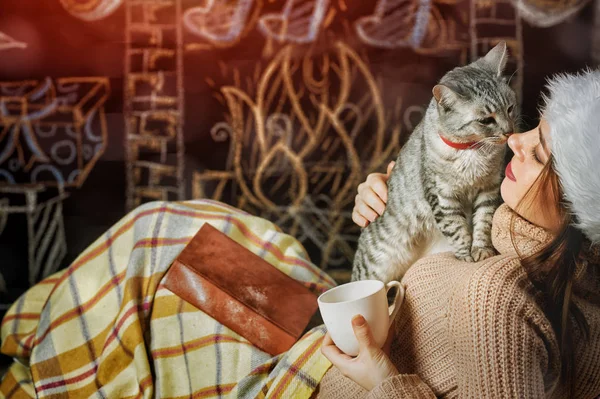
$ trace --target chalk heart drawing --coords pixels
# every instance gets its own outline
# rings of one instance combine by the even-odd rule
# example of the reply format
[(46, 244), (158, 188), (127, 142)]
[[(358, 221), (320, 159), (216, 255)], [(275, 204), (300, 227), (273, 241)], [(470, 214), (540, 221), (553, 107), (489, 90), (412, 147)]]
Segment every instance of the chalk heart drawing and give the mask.
[(371, 46), (388, 49), (403, 48), (411, 48), (418, 53), (426, 54), (435, 53), (441, 50), (459, 48), (464, 45), (457, 42), (455, 28), (450, 28), (450, 24), (456, 22), (442, 15), (435, 3), (453, 4), (461, 0), (379, 0), (372, 15), (359, 18), (354, 25), (356, 33), (362, 42)]
[(183, 15), (183, 22), (186, 30), (210, 42), (215, 45), (231, 45), (237, 42), (241, 37), (248, 23), (253, 5), (253, 0), (238, 0), (232, 1), (212, 0), (208, 0), (205, 5), (191, 8), (185, 11)]
[(356, 29), (357, 33), (362, 40), (367, 43), (375, 46), (387, 48), (406, 47), (418, 47), (421, 43), (425, 35), (427, 26), (429, 22), (429, 13), (431, 5), (431, 0), (419, 0), (418, 3), (412, 0), (380, 0), (377, 4), (373, 15), (361, 18), (356, 23)]
[(281, 42), (308, 43), (314, 41), (319, 32), (329, 4), (329, 0), (287, 0), (282, 12), (277, 14), (268, 14), (260, 18), (258, 27), (263, 34), (267, 37), (275, 39)]
[(75, 17), (85, 21), (94, 21), (102, 19), (110, 15), (122, 4), (124, 0), (60, 0), (61, 4), (65, 10)]

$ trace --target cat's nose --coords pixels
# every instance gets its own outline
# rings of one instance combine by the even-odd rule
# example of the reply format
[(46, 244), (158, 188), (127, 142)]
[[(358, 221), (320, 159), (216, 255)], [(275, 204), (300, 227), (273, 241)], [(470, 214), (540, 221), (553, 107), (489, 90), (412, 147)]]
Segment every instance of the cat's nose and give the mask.
[(507, 142), (508, 142), (508, 140), (513, 133), (511, 132), (509, 133), (502, 133), (501, 136), (502, 141), (500, 142), (503, 144)]

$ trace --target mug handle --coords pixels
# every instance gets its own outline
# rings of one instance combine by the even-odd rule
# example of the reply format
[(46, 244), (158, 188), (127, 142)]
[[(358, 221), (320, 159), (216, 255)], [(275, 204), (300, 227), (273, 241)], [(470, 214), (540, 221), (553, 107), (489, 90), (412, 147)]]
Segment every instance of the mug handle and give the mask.
[(393, 303), (390, 307), (389, 320), (389, 324), (388, 329), (392, 324), (400, 308), (404, 298), (405, 291), (400, 282), (396, 281), (391, 281), (386, 284), (386, 295), (392, 287), (397, 287), (397, 291)]

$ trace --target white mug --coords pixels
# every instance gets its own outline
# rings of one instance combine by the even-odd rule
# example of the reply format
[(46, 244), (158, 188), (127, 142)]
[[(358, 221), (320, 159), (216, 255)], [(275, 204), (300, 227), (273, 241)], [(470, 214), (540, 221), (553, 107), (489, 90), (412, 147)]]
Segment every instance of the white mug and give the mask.
[[(323, 320), (332, 339), (336, 346), (345, 353), (351, 356), (357, 356), (359, 349), (358, 343), (354, 334), (351, 322), (353, 317), (360, 314), (365, 318), (379, 347), (383, 346), (386, 340), (390, 326), (399, 310), (404, 298), (404, 290), (398, 281), (392, 281), (386, 284), (378, 280), (363, 280), (340, 285), (325, 292), (318, 297), (318, 304)], [(397, 287), (397, 293), (392, 305), (388, 308), (387, 293), (392, 287)]]

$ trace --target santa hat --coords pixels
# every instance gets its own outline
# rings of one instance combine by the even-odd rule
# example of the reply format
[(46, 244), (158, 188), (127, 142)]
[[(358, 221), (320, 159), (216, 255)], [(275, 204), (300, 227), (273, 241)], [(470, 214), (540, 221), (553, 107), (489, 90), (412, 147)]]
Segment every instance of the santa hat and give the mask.
[(542, 114), (550, 126), (551, 149), (555, 168), (564, 192), (565, 199), (571, 204), (570, 208), (577, 220), (577, 226), (593, 244), (600, 243), (600, 70), (586, 70), (577, 74), (559, 74), (549, 79), (547, 87), (549, 92), (544, 98), (545, 105)]

